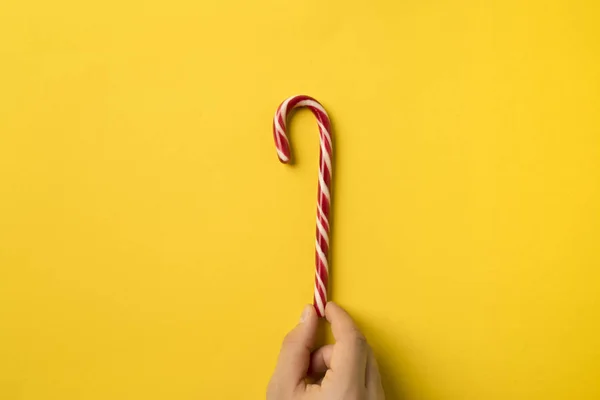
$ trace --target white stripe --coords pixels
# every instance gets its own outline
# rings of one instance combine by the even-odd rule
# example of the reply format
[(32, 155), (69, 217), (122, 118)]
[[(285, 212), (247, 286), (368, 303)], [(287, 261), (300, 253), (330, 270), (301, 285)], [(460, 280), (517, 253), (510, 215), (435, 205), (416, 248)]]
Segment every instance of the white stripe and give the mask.
[(322, 135), (327, 141), (331, 149), (333, 148), (332, 143), (331, 137), (329, 131), (326, 129), (325, 128), (320, 121), (317, 121), (318, 124), (320, 129), (322, 129)]
[(329, 239), (327, 231), (325, 230), (320, 221), (320, 218), (317, 217), (316, 222), (317, 228), (322, 237), (324, 238), (329, 248)]
[(289, 159), (284, 153), (280, 151), (279, 146), (276, 149), (279, 159), (285, 162), (289, 161)]
[(320, 182), (321, 191), (330, 202), (330, 194), (329, 189), (326, 184), (323, 177), (322, 172), (323, 171), (319, 170), (319, 184)]
[(279, 130), (276, 127), (275, 141), (276, 139), (276, 146), (277, 152), (280, 158), (286, 161), (288, 160), (288, 157), (284, 155), (283, 154), (281, 150), (283, 146), (282, 147), (283, 140), (287, 144), (289, 149), (289, 141), (287, 137), (284, 132)]
[(275, 116), (274, 121), (276, 133), (275, 135), (275, 139), (277, 143), (277, 147), (280, 148), (281, 146), (281, 137), (283, 137), (289, 144), (289, 142), (286, 135), (284, 130), (281, 127), (278, 120), (279, 120), (279, 114), (278, 112)]
[(321, 139), (320, 143), (321, 147), (321, 152), (323, 160), (325, 163), (328, 169), (329, 174), (331, 175), (332, 173), (331, 159), (328, 152), (324, 145), (324, 143)]
[(329, 273), (329, 268), (327, 259), (325, 255), (319, 245), (317, 241), (316, 242), (316, 251), (320, 258), (326, 269), (327, 273)]
[(282, 116), (283, 116), (282, 121), (283, 119), (284, 126), (287, 126), (287, 116), (288, 112), (287, 108), (290, 101), (297, 96), (292, 96), (284, 101), (281, 105), (279, 109)]
[(328, 230), (329, 228), (329, 222), (327, 217), (324, 213), (319, 203), (317, 201), (317, 209), (319, 214), (325, 222), (327, 225)]
[(314, 293), (315, 297), (315, 301), (320, 315), (324, 315), (325, 312), (323, 303), (321, 299), (321, 295), (319, 294), (316, 285), (315, 287)]
[(329, 143), (331, 149), (332, 147), (333, 149), (333, 146), (331, 136), (329, 131), (327, 130), (325, 130), (325, 137)]
[(327, 290), (320, 276), (321, 275), (316, 274), (316, 278), (319, 285), (323, 293), (327, 293)]
[[(274, 118), (274, 121), (275, 127), (278, 132), (284, 132), (284, 130), (281, 126), (279, 122), (279, 117), (281, 114), (279, 109)], [(283, 117), (284, 122), (285, 124), (285, 114)]]
[(317, 109), (321, 112), (329, 119), (328, 115), (324, 108), (317, 102), (313, 100), (302, 100), (296, 104), (294, 108), (307, 106), (308, 107), (313, 107)]
[(332, 145), (329, 131), (328, 131), (322, 123), (321, 121), (317, 120), (317, 123), (320, 129), (323, 133), (329, 143), (330, 147)]

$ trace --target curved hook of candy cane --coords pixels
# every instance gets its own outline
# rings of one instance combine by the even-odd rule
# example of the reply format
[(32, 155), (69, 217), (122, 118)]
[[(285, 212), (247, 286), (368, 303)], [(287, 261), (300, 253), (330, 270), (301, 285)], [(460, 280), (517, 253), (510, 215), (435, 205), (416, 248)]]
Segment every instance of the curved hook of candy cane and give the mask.
[(332, 150), (331, 123), (326, 111), (320, 103), (311, 97), (302, 95), (287, 98), (278, 108), (273, 121), (273, 132), (278, 158), (283, 163), (289, 163), (291, 156), (289, 141), (286, 131), (287, 119), (292, 110), (302, 107), (308, 107), (316, 117), (320, 135), (320, 153), (316, 228), (316, 266), (314, 296), (314, 306), (320, 318), (324, 316), (327, 299), (327, 291), (329, 276), (329, 240), (330, 231), (329, 218), (331, 203), (331, 197), (330, 193), (332, 176)]

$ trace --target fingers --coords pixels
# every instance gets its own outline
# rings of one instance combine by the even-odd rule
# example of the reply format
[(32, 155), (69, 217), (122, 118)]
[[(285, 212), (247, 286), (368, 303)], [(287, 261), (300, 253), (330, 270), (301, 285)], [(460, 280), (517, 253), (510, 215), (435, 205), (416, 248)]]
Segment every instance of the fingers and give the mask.
[(275, 372), (277, 379), (278, 385), (285, 386), (290, 392), (296, 389), (300, 384), (304, 384), (304, 380), (310, 363), (311, 355), (311, 351), (314, 346), (316, 338), (318, 319), (313, 306), (306, 306), (303, 312), (300, 323), (291, 331), (288, 333), (283, 342)]
[(308, 371), (309, 376), (315, 379), (321, 378), (327, 371), (331, 365), (331, 357), (333, 349), (333, 345), (329, 344), (318, 349), (311, 354), (311, 358), (310, 365)]
[(327, 303), (325, 312), (327, 320), (331, 323), (332, 332), (336, 343), (332, 352), (330, 365), (330, 369), (338, 376), (344, 379), (355, 381), (363, 385), (365, 384), (368, 353), (369, 348), (364, 337), (355, 324), (351, 317), (339, 306), (332, 302)]
[[(383, 391), (380, 373), (377, 361), (376, 360), (373, 351), (369, 348), (368, 355), (366, 373), (365, 381), (367, 389), (370, 393), (375, 394), (382, 393)], [(381, 398), (379, 397), (372, 397), (375, 398)]]
[(353, 320), (346, 311), (334, 302), (327, 302), (325, 313), (327, 319), (331, 325), (333, 335), (335, 340), (339, 341), (350, 336), (354, 336), (357, 332), (360, 333)]

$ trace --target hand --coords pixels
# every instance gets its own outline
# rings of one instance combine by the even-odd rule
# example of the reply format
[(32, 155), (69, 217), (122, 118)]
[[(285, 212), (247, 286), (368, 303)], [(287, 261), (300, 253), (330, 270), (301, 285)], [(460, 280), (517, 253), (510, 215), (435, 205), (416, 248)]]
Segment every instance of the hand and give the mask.
[(300, 323), (285, 337), (280, 353), (277, 365), (267, 390), (267, 400), (384, 400), (385, 396), (381, 383), (380, 374), (373, 352), (349, 315), (339, 306), (329, 301), (325, 309), (326, 318), (331, 324), (335, 344), (314, 349), (318, 323), (318, 318), (313, 306), (307, 306), (302, 315)]

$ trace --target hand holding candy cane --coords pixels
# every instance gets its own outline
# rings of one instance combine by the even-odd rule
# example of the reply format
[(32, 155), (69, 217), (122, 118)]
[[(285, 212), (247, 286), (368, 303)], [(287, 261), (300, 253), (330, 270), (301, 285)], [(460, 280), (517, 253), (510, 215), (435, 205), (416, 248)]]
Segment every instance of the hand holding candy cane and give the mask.
[(313, 306), (306, 306), (298, 325), (287, 334), (282, 345), (277, 365), (267, 389), (267, 400), (385, 400), (385, 395), (377, 362), (373, 352), (362, 333), (347, 312), (335, 303), (329, 302), (326, 306), (326, 318), (330, 324), (335, 343), (316, 348), (319, 320)]
[(332, 175), (332, 152), (331, 123), (325, 110), (319, 102), (309, 96), (300, 95), (287, 98), (278, 108), (274, 118), (273, 130), (277, 153), (279, 160), (283, 163), (288, 163), (291, 157), (289, 141), (286, 132), (287, 117), (294, 108), (305, 107), (310, 109), (316, 117), (320, 135), (320, 152), (317, 209), (316, 226), (316, 266), (314, 296), (314, 305), (319, 317), (324, 317), (327, 300), (327, 292), (329, 273), (328, 257), (329, 253), (329, 217), (331, 202), (330, 192)]

